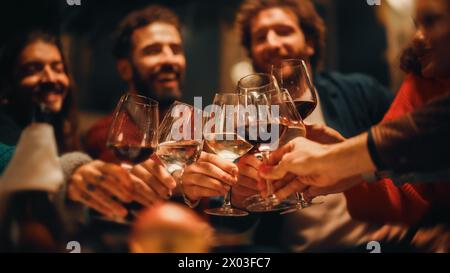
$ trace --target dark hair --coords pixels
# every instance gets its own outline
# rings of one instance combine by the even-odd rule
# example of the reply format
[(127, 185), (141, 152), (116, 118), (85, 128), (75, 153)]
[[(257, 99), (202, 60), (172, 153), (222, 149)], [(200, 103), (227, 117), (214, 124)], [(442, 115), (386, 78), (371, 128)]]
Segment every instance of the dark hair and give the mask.
[(164, 22), (173, 25), (180, 32), (180, 24), (178, 16), (171, 10), (165, 7), (158, 5), (152, 5), (140, 10), (134, 11), (127, 15), (120, 23), (114, 35), (114, 40), (113, 54), (117, 59), (129, 57), (132, 49), (132, 44), (131, 39), (132, 35), (135, 30), (153, 23), (156, 22)]
[(414, 51), (412, 47), (410, 46), (403, 50), (403, 51), (400, 58), (400, 67), (404, 72), (408, 73), (412, 73), (416, 75), (421, 75), (421, 72), (422, 68), (416, 53)]
[[(17, 85), (17, 76), (15, 72), (15, 68), (18, 63), (20, 55), (27, 45), (31, 44), (37, 41), (42, 41), (56, 46), (61, 54), (65, 72), (71, 79), (64, 56), (61, 42), (58, 36), (52, 32), (40, 29), (34, 29), (21, 32), (8, 41), (3, 48), (0, 53), (0, 103), (8, 105), (11, 103), (10, 98), (14, 97)], [(77, 114), (73, 86), (73, 80), (69, 87), (67, 96), (65, 97), (61, 111), (56, 114), (52, 124), (54, 128), (56, 140), (61, 153), (75, 150), (79, 148), (79, 140), (77, 132)], [(9, 105), (13, 107), (21, 107), (14, 105)]]
[(251, 53), (251, 38), (250, 25), (253, 18), (259, 14), (263, 10), (277, 7), (286, 8), (293, 12), (297, 17), (300, 27), (304, 33), (307, 41), (311, 43), (314, 48), (315, 52), (311, 59), (311, 63), (312, 67), (317, 68), (321, 61), (325, 45), (325, 25), (322, 18), (318, 14), (313, 4), (310, 0), (247, 0), (241, 5), (236, 18), (236, 23), (240, 30), (241, 40), (241, 44)]

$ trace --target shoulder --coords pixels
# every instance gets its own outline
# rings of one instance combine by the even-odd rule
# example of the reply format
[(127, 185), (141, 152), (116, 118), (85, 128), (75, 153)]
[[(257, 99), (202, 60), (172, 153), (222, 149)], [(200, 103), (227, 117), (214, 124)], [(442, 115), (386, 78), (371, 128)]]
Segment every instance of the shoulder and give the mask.
[[(379, 92), (389, 90), (385, 87), (378, 81), (373, 77), (365, 74), (359, 73), (355, 73), (345, 74), (337, 72), (325, 72), (319, 74), (317, 79), (319, 83), (322, 82), (333, 85), (337, 87), (346, 87), (344, 91), (352, 92), (359, 91), (370, 91), (374, 90)], [(383, 90), (376, 90), (381, 89)]]
[(333, 92), (338, 93), (343, 96), (353, 98), (357, 96), (365, 100), (382, 100), (391, 103), (394, 97), (394, 93), (392, 92), (373, 77), (360, 73), (343, 74), (338, 72), (325, 72), (317, 75), (317, 79), (316, 81), (318, 86), (323, 88), (324, 87)]
[(94, 135), (98, 133), (99, 132), (108, 131), (113, 119), (113, 115), (111, 114), (107, 116), (99, 119), (88, 131), (87, 135)]

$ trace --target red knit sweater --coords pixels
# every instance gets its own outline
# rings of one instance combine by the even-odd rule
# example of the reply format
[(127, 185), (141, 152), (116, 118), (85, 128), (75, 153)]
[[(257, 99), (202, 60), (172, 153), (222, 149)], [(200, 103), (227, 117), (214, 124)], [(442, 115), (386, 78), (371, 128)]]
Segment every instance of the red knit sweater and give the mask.
[(91, 127), (87, 134), (85, 138), (85, 143), (86, 149), (90, 156), (96, 159), (102, 160), (106, 162), (116, 163), (120, 163), (111, 150), (107, 148), (106, 143), (107, 143), (108, 133), (113, 120), (113, 115), (111, 114), (106, 117), (101, 119)]
[[(345, 192), (348, 209), (353, 218), (371, 222), (384, 223), (388, 222), (408, 224), (415, 224), (422, 218), (432, 205), (450, 204), (450, 183), (406, 184), (400, 187), (395, 186), (390, 179), (384, 179), (376, 183), (363, 183)], [(426, 79), (412, 75), (408, 75), (402, 85), (394, 101), (385, 116), (382, 122), (394, 119), (412, 111), (422, 106), (430, 100), (437, 96), (442, 94), (450, 88), (450, 82), (439, 81)]]

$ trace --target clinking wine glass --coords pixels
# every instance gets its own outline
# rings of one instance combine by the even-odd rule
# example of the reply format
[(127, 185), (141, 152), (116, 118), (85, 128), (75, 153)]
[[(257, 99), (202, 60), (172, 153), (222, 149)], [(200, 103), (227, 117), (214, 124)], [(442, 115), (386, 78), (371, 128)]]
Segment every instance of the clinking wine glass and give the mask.
[[(134, 164), (138, 164), (148, 159), (152, 154), (156, 148), (157, 144), (157, 135), (159, 120), (159, 115), (158, 102), (154, 100), (144, 96), (129, 93), (123, 95), (120, 99), (115, 109), (113, 121), (110, 127), (107, 142), (107, 147), (112, 150), (116, 157), (121, 163), (122, 168), (130, 172)], [(126, 205), (130, 212), (129, 216), (135, 216), (135, 210), (142, 208), (140, 204), (133, 202)], [(126, 223), (123, 219), (113, 219), (115, 222)]]
[[(243, 77), (238, 81), (237, 88), (237, 93), (244, 95), (249, 95), (253, 96), (253, 97), (259, 93), (263, 93), (271, 91), (279, 90), (278, 84), (274, 76), (270, 74), (264, 73), (253, 73)], [(261, 195), (257, 194), (249, 197), (244, 201), (244, 205), (247, 207), (245, 204), (250, 204), (259, 203), (264, 201), (264, 199)], [(259, 160), (263, 160), (263, 155), (256, 148), (252, 152)]]
[[(312, 81), (305, 61), (301, 59), (285, 59), (272, 66), (272, 73), (282, 88), (288, 91), (292, 99), (301, 118), (304, 120), (313, 112), (316, 107), (318, 102), (317, 91)], [(297, 209), (308, 207), (323, 203), (321, 202), (307, 202), (302, 193), (296, 193), (296, 205)], [(289, 210), (284, 213), (293, 212)]]
[[(285, 132), (280, 140), (280, 147), (286, 144), (292, 140), (298, 137), (306, 137), (306, 129), (302, 120), (290, 96), (289, 92), (285, 89), (280, 89), (283, 91), (279, 93), (273, 93), (271, 96), (271, 103), (280, 105), (280, 118), (281, 122), (287, 126), (286, 132)], [(285, 214), (297, 211), (298, 210), (304, 209), (313, 205), (321, 204), (322, 202), (315, 203), (307, 202), (303, 197), (301, 193), (296, 192), (295, 199), (288, 199), (284, 201), (290, 204), (288, 208), (280, 214)]]
[[(273, 90), (269, 92), (261, 92), (253, 91), (245, 95), (245, 106), (250, 109), (254, 108), (253, 113), (247, 116), (245, 127), (245, 139), (250, 143), (254, 145), (255, 150), (260, 153), (264, 162), (268, 159), (270, 152), (277, 149), (282, 139), (288, 128), (279, 115), (279, 105), (272, 104), (272, 94), (279, 94), (279, 90)], [(272, 182), (266, 179), (267, 197), (263, 198), (262, 196), (252, 197), (245, 201), (247, 210), (254, 212), (267, 212), (284, 210), (288, 208), (288, 204), (278, 199), (274, 193)]]
[(275, 65), (272, 66), (272, 73), (278, 82), (281, 88), (287, 89), (291, 96), (302, 119), (304, 120), (313, 112), (317, 105), (317, 92), (309, 74), (306, 63), (300, 59), (287, 59), (281, 61)]
[(133, 165), (138, 164), (148, 159), (154, 151), (157, 145), (157, 134), (159, 119), (159, 115), (158, 102), (147, 97), (133, 94), (124, 94), (121, 98), (114, 112), (114, 118), (110, 128), (107, 141), (107, 145), (121, 162), (122, 167), (129, 171)]
[(164, 117), (159, 128), (158, 143), (156, 154), (163, 163), (170, 174), (176, 178), (179, 187), (183, 184), (181, 178), (186, 167), (187, 166), (197, 161), (200, 156), (203, 147), (202, 132), (202, 113), (200, 109), (197, 109), (190, 105), (177, 101), (175, 101), (171, 106)]
[[(231, 162), (235, 162), (241, 157), (249, 152), (254, 147), (239, 134), (239, 126), (238, 117), (243, 115), (242, 109), (244, 102), (245, 96), (233, 93), (217, 93), (214, 98), (211, 111), (205, 112), (206, 116), (204, 132), (204, 136), (205, 142), (210, 149), (220, 157)], [(238, 209), (232, 207), (231, 202), (231, 188), (225, 196), (221, 208), (206, 209), (205, 213), (218, 216), (247, 216), (248, 212)]]

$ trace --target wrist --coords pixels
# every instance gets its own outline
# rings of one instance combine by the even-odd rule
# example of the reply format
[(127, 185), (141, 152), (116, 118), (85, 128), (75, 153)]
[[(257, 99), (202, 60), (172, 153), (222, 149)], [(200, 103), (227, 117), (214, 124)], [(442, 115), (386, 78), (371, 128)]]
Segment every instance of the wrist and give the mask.
[(341, 143), (330, 146), (328, 153), (328, 161), (330, 167), (327, 171), (332, 170), (337, 175), (340, 180), (349, 177), (366, 173), (374, 172), (376, 168), (370, 156), (367, 145), (367, 133), (364, 133)]

